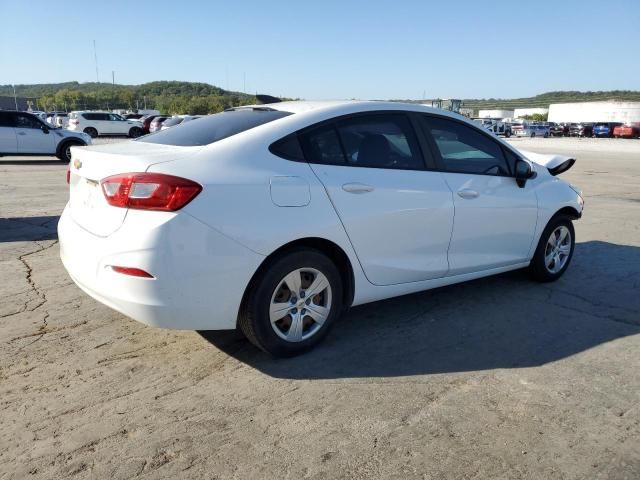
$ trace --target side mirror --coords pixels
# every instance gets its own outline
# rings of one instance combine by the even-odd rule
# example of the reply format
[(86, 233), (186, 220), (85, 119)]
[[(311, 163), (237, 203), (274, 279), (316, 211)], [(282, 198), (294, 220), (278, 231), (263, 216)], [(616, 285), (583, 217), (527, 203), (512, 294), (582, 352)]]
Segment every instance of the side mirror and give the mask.
[(529, 163), (523, 160), (517, 160), (515, 168), (515, 176), (516, 182), (520, 188), (524, 188), (528, 179), (534, 177), (535, 173)]
[(41, 130), (44, 132), (42, 133), (48, 134), (49, 132), (49, 127), (43, 124), (41, 127)]

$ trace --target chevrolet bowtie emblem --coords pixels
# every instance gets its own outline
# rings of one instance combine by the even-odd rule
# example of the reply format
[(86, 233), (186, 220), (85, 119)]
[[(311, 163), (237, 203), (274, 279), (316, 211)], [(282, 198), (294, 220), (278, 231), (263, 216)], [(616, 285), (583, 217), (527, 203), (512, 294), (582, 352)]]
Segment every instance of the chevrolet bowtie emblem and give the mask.
[(80, 169), (82, 167), (82, 163), (79, 159), (75, 159), (73, 163), (74, 168), (76, 169)]

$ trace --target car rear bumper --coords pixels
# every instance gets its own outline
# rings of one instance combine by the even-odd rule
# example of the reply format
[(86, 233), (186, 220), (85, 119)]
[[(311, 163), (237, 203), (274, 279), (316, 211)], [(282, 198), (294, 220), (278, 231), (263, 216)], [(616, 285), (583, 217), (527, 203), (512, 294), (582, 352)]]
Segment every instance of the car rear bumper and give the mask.
[[(200, 222), (184, 212), (167, 214), (156, 212), (129, 211), (123, 224), (116, 232), (106, 237), (100, 237), (87, 231), (74, 221), (67, 206), (61, 217), (58, 227), (61, 259), (70, 276), (79, 287), (94, 299), (127, 316), (148, 325), (163, 328), (198, 330), (233, 329), (236, 325), (238, 310), (246, 287), (255, 271), (264, 258)], [(114, 272), (110, 266), (135, 267), (150, 273), (154, 278), (135, 277)], [(151, 225), (145, 220), (157, 213), (161, 213)]]

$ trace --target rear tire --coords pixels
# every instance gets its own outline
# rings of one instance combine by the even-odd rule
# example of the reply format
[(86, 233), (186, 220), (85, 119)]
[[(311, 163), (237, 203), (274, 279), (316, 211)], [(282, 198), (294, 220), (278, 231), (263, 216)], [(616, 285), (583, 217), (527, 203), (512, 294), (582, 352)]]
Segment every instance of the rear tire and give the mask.
[(95, 138), (98, 137), (98, 132), (95, 128), (91, 127), (88, 127), (84, 129), (84, 133), (88, 134), (91, 138)]
[(131, 138), (137, 138), (143, 135), (143, 131), (141, 128), (137, 127), (132, 127), (129, 131), (128, 136)]
[(541, 282), (549, 282), (554, 281), (561, 277), (568, 267), (573, 255), (575, 244), (575, 231), (570, 217), (562, 214), (558, 214), (551, 219), (545, 228), (541, 236), (533, 258), (529, 266), (529, 273), (534, 280)]
[(248, 286), (239, 315), (238, 324), (240, 329), (250, 342), (271, 355), (278, 357), (291, 357), (310, 350), (323, 340), (342, 311), (343, 285), (338, 269), (332, 261), (318, 250), (307, 248), (296, 248), (274, 258), (266, 264)]

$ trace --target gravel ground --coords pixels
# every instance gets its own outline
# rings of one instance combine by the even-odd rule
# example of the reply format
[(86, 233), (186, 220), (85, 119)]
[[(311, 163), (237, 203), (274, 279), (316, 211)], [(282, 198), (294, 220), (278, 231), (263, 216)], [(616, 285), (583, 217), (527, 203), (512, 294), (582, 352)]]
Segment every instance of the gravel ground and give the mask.
[(55, 226), (66, 199), (65, 166), (53, 160), (1, 158), (0, 167), (0, 479), (47, 478), (278, 478), (519, 479), (640, 479), (640, 140), (511, 139), (520, 148), (577, 155), (579, 161), (564, 177), (583, 188), (586, 198), (585, 217), (575, 224), (578, 241), (574, 261), (564, 277), (554, 284), (538, 285), (517, 272), (354, 308), (340, 323), (320, 349), (293, 360), (272, 360), (233, 332), (205, 333), (168, 331), (146, 327), (98, 304), (73, 285), (59, 262)]

